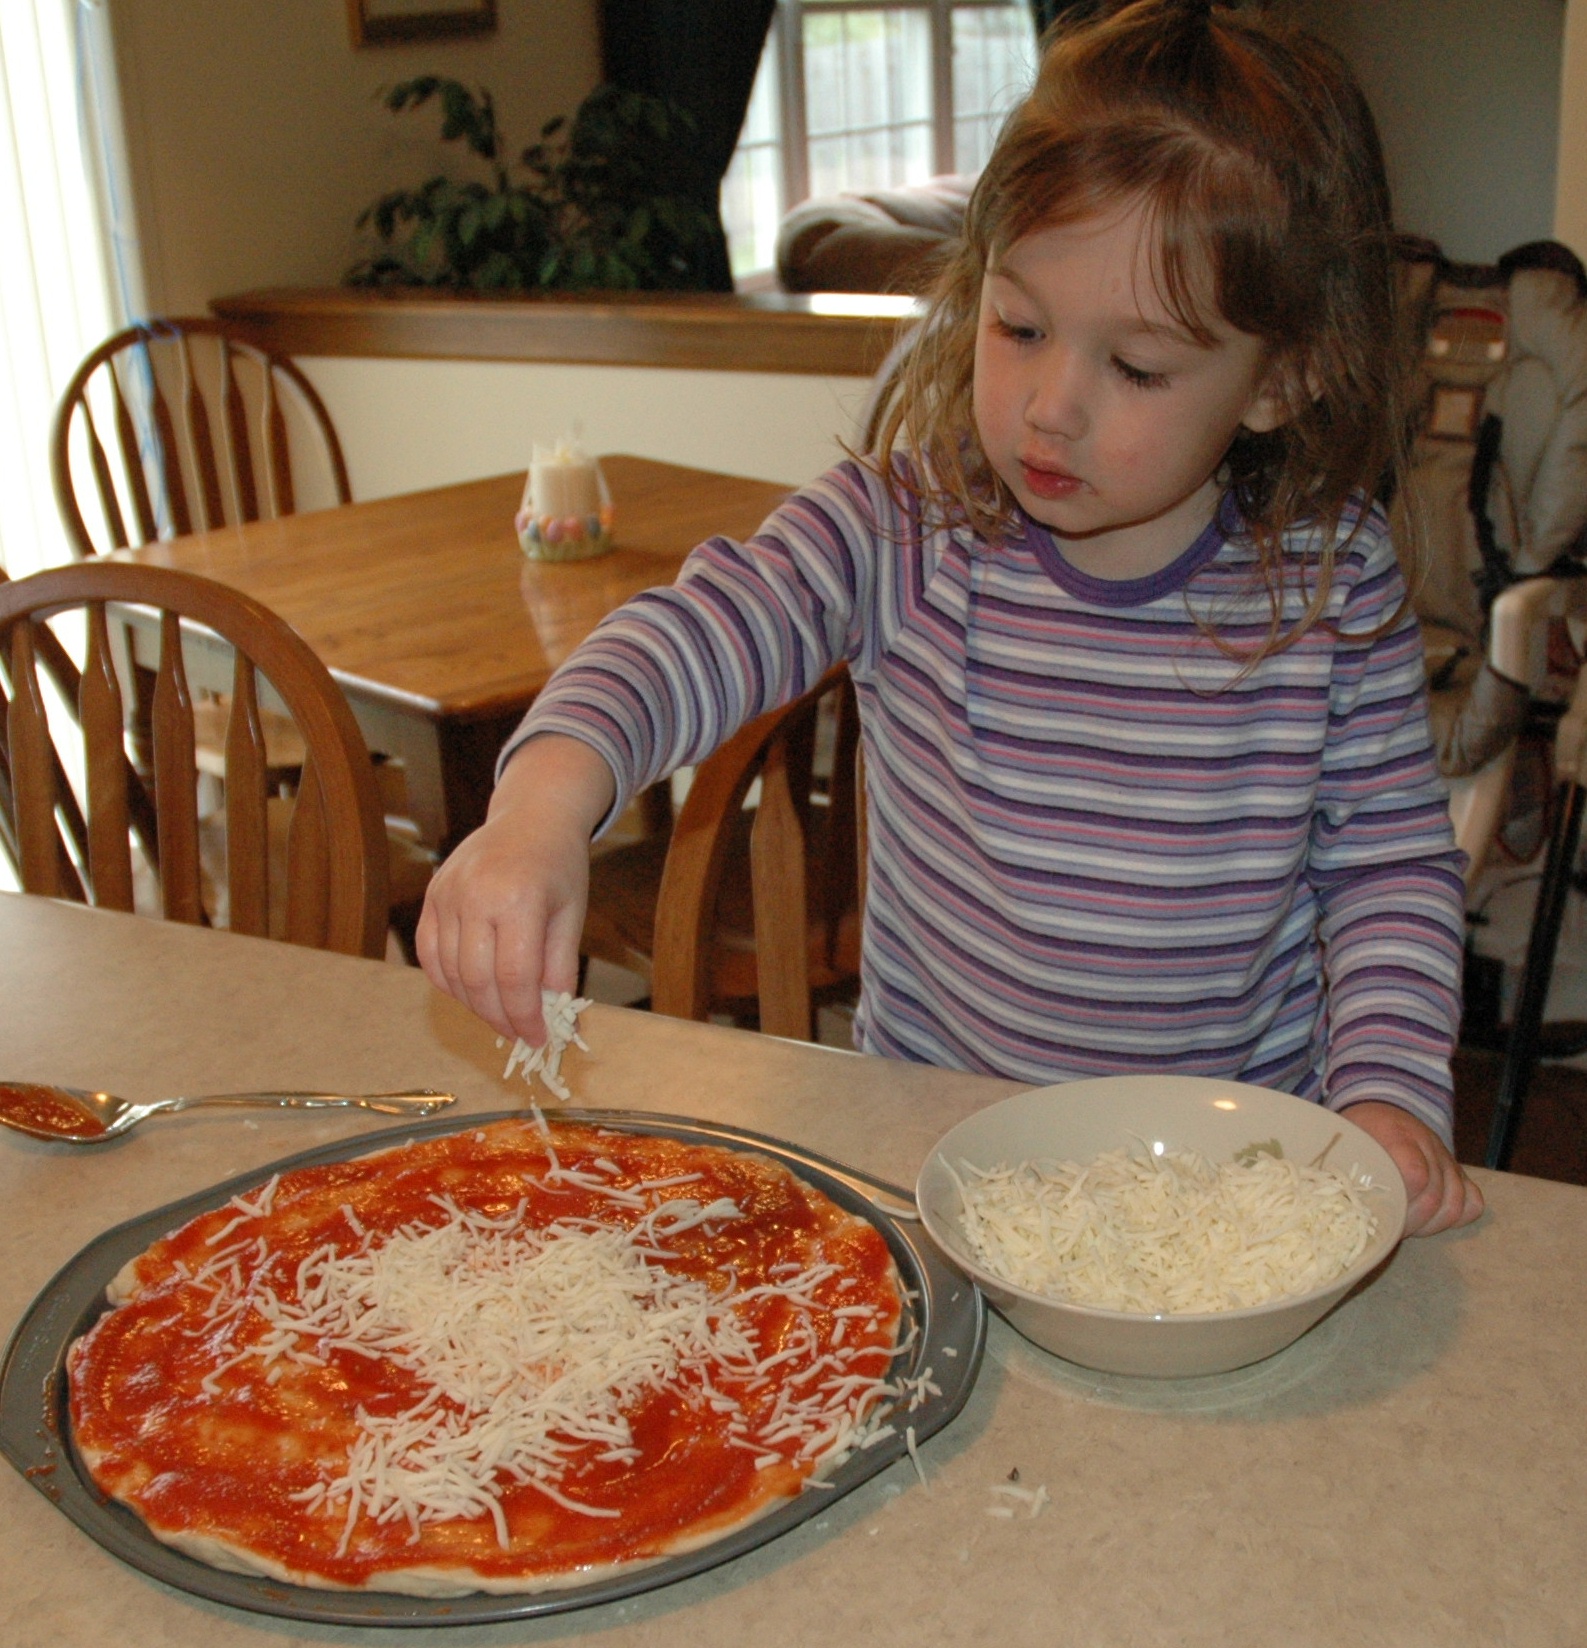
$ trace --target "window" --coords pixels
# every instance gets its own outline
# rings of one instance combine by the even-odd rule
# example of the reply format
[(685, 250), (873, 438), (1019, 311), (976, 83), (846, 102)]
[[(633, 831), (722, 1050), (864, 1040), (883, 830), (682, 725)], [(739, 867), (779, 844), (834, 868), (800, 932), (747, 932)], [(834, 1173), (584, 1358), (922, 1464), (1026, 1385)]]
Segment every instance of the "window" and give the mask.
[(70, 0), (0, 3), (0, 230), (7, 253), (0, 274), (0, 333), (5, 339), (5, 365), (0, 380), (0, 565), (14, 578), (71, 557), (50, 484), (48, 436), (56, 398), (82, 357), (111, 329), (114, 307), (101, 206), (96, 194), (96, 149), (109, 135), (92, 118), (103, 106), (83, 107), (83, 100), (101, 90), (98, 76), (107, 62), (104, 7)]
[[(5, 340), (4, 368), (0, 372), (0, 569), (15, 579), (71, 557), (50, 481), (48, 435), (58, 395), (83, 356), (116, 325), (115, 255), (133, 248), (121, 218), (122, 238), (107, 235), (102, 163), (119, 131), (112, 86), (106, 80), (110, 58), (107, 9), (102, 0), (0, 0), (0, 228), (7, 254), (0, 272), (0, 334)], [(0, 890), (17, 891), (20, 879), (6, 854), (0, 850)], [(65, 713), (52, 691), (45, 691), (52, 719)], [(81, 773), (70, 773), (80, 792)]]
[(1026, 0), (779, 0), (738, 147), (722, 187), (722, 205), (736, 279), (754, 285), (772, 269), (777, 224), (789, 207), (813, 196), (914, 183), (944, 172), (975, 173), (984, 165), (1002, 119), (1031, 83), (1036, 61), (1035, 26)]

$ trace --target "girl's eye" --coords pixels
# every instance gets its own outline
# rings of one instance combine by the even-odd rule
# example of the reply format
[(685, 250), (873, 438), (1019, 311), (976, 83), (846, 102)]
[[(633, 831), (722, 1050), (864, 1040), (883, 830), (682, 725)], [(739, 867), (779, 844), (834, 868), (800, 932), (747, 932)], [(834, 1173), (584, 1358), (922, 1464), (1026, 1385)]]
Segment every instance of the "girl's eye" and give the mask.
[(992, 324), (993, 330), (999, 335), (1016, 342), (1025, 343), (1036, 341), (1040, 337), (1039, 328), (996, 314)]
[(1169, 381), (1166, 374), (1159, 372), (1152, 372), (1137, 367), (1120, 357), (1115, 356), (1111, 359), (1113, 367), (1124, 380), (1133, 387), (1154, 389), (1165, 387)]

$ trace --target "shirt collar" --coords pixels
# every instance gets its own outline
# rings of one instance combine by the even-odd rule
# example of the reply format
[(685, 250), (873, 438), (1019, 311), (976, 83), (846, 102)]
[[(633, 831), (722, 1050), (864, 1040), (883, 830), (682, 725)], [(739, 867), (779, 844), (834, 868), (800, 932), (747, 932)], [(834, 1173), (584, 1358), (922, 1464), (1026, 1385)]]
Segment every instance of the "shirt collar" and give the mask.
[(1082, 572), (1064, 556), (1059, 540), (1049, 529), (1019, 511), (1017, 531), (1010, 533), (1009, 543), (1026, 547), (1053, 581), (1068, 594), (1091, 605), (1116, 608), (1139, 607), (1181, 590), (1199, 570), (1213, 560), (1242, 524), (1240, 514), (1231, 494), (1225, 493), (1212, 520), (1185, 550), (1164, 568), (1137, 579), (1105, 579)]

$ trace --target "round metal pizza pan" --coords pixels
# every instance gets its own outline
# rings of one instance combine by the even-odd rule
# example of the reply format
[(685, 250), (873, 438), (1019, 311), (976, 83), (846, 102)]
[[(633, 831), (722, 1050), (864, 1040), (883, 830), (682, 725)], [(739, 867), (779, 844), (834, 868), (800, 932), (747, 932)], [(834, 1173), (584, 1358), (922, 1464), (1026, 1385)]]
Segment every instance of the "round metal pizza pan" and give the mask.
[(718, 1566), (781, 1536), (906, 1455), (905, 1424), (922, 1441), (947, 1425), (964, 1406), (981, 1362), (986, 1330), (985, 1306), (976, 1288), (946, 1260), (919, 1223), (896, 1220), (864, 1194), (866, 1184), (884, 1198), (909, 1201), (908, 1193), (781, 1140), (737, 1128), (666, 1115), (557, 1107), (555, 1118), (761, 1153), (780, 1161), (843, 1208), (871, 1222), (888, 1242), (906, 1294), (901, 1338), (913, 1324), (915, 1337), (894, 1365), (897, 1376), (916, 1379), (929, 1368), (936, 1391), (894, 1421), (899, 1433), (851, 1456), (826, 1479), (831, 1486), (782, 1502), (760, 1518), (702, 1548), (593, 1582), (549, 1591), (422, 1598), (375, 1591), (318, 1590), (212, 1568), (158, 1541), (132, 1511), (107, 1499), (89, 1478), (72, 1443), (66, 1397), (66, 1349), (106, 1310), (105, 1287), (124, 1264), (171, 1230), (279, 1172), (352, 1158), (414, 1138), (434, 1137), (524, 1115), (522, 1110), (420, 1123), (358, 1136), (276, 1161), (115, 1227), (88, 1244), (43, 1289), (15, 1330), (0, 1367), (0, 1451), (59, 1511), (109, 1552), (158, 1581), (205, 1599), (247, 1611), (324, 1625), (382, 1627), (475, 1624), (533, 1618), (630, 1598)]

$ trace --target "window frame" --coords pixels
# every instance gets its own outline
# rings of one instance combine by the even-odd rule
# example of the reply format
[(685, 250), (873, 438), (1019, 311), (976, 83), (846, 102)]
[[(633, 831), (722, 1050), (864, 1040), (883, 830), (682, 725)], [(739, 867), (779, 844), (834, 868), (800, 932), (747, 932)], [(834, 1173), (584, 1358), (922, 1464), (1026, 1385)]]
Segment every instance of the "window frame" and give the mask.
[(955, 171), (955, 141), (953, 91), (953, 13), (957, 10), (1000, 9), (1010, 0), (777, 0), (769, 31), (776, 36), (783, 196), (784, 212), (810, 198), (809, 139), (805, 95), (803, 24), (805, 15), (901, 11), (925, 12), (930, 17), (932, 78), (931, 90), (933, 175)]

